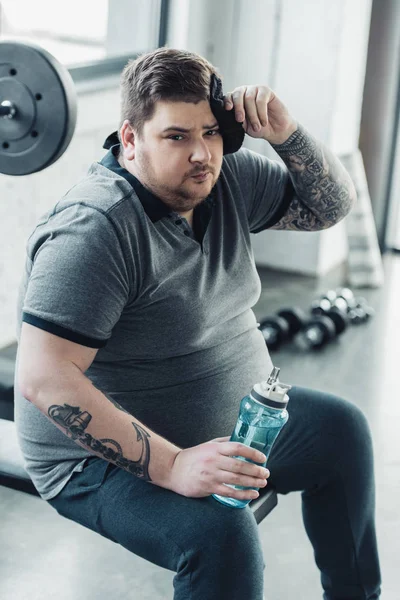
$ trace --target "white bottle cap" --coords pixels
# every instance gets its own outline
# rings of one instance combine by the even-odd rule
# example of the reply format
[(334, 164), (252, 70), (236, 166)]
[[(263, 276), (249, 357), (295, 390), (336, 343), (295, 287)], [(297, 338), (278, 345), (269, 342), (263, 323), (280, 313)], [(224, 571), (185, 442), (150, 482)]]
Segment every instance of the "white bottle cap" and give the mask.
[(254, 385), (250, 395), (255, 400), (271, 408), (282, 409), (286, 408), (289, 401), (289, 397), (286, 393), (290, 390), (292, 386), (278, 382), (278, 376), (280, 371), (278, 368), (274, 368), (267, 381), (263, 381)]

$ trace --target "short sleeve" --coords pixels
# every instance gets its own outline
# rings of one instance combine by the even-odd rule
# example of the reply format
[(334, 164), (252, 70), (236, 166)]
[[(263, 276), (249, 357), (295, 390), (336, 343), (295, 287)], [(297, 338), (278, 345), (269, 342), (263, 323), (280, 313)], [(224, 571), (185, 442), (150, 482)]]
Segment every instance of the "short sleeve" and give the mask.
[(277, 160), (273, 160), (250, 150), (243, 148), (241, 150), (225, 158), (231, 176), (236, 179), (246, 206), (249, 228), (251, 233), (257, 233), (271, 227), (281, 219), (287, 211), (294, 196), (294, 189), (287, 168)]
[(119, 319), (129, 297), (129, 283), (128, 270), (123, 250), (115, 228), (107, 214), (96, 209), (82, 204), (73, 204), (51, 215), (46, 222), (39, 225), (29, 239), (27, 249), (32, 265), (23, 305), (22, 320), (59, 336), (84, 345), (97, 348), (103, 347), (111, 336), (112, 330)]

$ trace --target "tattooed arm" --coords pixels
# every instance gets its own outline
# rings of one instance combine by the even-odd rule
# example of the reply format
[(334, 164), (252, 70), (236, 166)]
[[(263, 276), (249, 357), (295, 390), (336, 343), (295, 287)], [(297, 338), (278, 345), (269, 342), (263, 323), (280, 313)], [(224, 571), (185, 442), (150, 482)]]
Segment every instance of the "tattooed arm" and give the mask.
[(350, 177), (338, 158), (327, 148), (321, 143), (314, 139), (301, 125), (282, 145), (271, 144), (288, 168), (293, 188), (293, 198), (286, 213), (272, 228), (282, 230), (313, 231), (327, 229), (342, 220), (351, 210), (356, 200), (356, 192)]
[(237, 121), (241, 123), (247, 135), (268, 141), (282, 159), (288, 168), (290, 177), (289, 188), (286, 192), (292, 195), (292, 200), (286, 213), (272, 228), (279, 229), (305, 231), (315, 231), (329, 228), (337, 223), (349, 213), (356, 200), (355, 188), (346, 170), (330, 150), (316, 140), (293, 118), (284, 104), (269, 87), (262, 85), (239, 86), (225, 96), (225, 110), (234, 110)]
[(17, 381), (22, 395), (36, 406), (68, 437), (91, 453), (117, 465), (139, 478), (170, 489), (169, 476), (180, 448), (155, 433), (96, 388), (84, 374), (94, 359), (98, 349), (88, 348), (49, 333), (23, 322), (19, 346)]

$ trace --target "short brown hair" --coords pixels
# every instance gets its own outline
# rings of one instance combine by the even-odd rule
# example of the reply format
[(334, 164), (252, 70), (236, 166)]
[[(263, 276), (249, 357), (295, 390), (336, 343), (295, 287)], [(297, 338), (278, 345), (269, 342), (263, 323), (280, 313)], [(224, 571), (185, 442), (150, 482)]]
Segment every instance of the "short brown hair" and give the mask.
[(196, 103), (200, 101), (209, 99), (210, 78), (213, 73), (219, 76), (216, 68), (204, 58), (197, 53), (163, 47), (142, 55), (134, 60), (130, 60), (123, 70), (121, 78), (121, 117), (120, 126), (126, 119), (140, 136), (143, 129), (144, 123), (152, 118), (157, 101), (164, 100), (190, 102)]

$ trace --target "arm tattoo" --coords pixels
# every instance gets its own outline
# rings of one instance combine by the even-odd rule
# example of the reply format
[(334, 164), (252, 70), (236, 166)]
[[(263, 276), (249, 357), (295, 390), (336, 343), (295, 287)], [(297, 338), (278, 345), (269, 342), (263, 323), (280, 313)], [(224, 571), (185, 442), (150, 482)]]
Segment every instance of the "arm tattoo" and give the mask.
[(92, 416), (87, 411), (83, 411), (79, 408), (64, 404), (63, 406), (59, 405), (53, 405), (49, 407), (48, 412), (49, 417), (57, 424), (66, 430), (66, 434), (73, 440), (86, 447), (93, 452), (101, 456), (105, 459), (128, 471), (137, 477), (146, 481), (152, 481), (148, 472), (150, 457), (150, 447), (148, 439), (151, 435), (137, 423), (131, 422), (136, 432), (137, 441), (142, 443), (142, 449), (140, 457), (137, 461), (133, 461), (124, 457), (121, 445), (117, 441), (110, 439), (97, 439), (85, 431), (92, 419)]
[(282, 159), (288, 168), (295, 194), (285, 215), (271, 228), (307, 231), (313, 231), (330, 228), (344, 218), (350, 211), (355, 201), (356, 195), (354, 186), (349, 175), (337, 157), (327, 148), (312, 137), (301, 125), (282, 145), (271, 145)]

